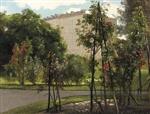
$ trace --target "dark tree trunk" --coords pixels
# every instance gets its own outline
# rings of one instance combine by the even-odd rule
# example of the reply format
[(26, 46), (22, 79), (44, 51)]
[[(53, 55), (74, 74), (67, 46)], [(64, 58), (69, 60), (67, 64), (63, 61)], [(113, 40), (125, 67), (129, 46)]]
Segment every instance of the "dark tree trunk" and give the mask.
[(107, 100), (106, 87), (106, 81), (104, 76), (103, 79), (104, 89), (103, 93), (104, 91), (104, 103), (106, 109), (107, 106)]
[(138, 73), (139, 71), (139, 93), (141, 99), (142, 87), (142, 83), (141, 74), (141, 70), (140, 65), (138, 71), (139, 69)]
[(131, 98), (130, 100), (131, 92), (131, 84), (129, 84), (128, 95), (128, 105), (132, 104), (131, 103)]
[(123, 87), (123, 105), (127, 104), (126, 103), (127, 94), (126, 91), (125, 82), (121, 83), (123, 84), (122, 89)]
[(90, 105), (91, 105), (90, 110), (92, 113), (93, 109), (93, 100), (94, 94), (93, 96), (94, 85), (94, 81), (95, 75), (94, 77), (95, 73), (95, 38), (93, 42), (93, 47), (92, 60), (92, 74), (91, 81), (90, 94)]
[(56, 81), (56, 88), (58, 100), (58, 107), (59, 109), (57, 110), (61, 111), (61, 99), (60, 95), (59, 86), (57, 82), (57, 79)]
[(53, 85), (53, 90), (52, 88), (53, 92), (53, 107), (55, 112), (57, 112), (57, 108), (56, 99), (55, 89), (55, 85)]
[[(101, 41), (102, 41), (100, 45), (101, 45), (101, 51), (103, 50), (103, 42), (105, 46), (106, 49), (106, 47), (105, 42), (106, 44), (106, 38), (104, 29), (105, 27), (104, 26), (105, 20), (103, 18), (101, 10), (100, 3), (98, 3), (98, 7), (97, 8), (98, 12), (97, 16), (98, 24), (98, 28), (99, 38), (102, 34), (102, 38)], [(106, 83), (104, 70), (103, 65), (104, 67), (103, 53), (101, 52), (101, 57), (102, 61), (101, 59), (102, 65), (102, 71), (103, 79), (104, 89), (103, 87), (104, 91), (103, 89), (104, 95), (104, 99), (105, 109), (107, 107), (107, 103), (106, 98), (107, 100), (106, 91)]]
[[(150, 45), (148, 43), (147, 48), (147, 58), (148, 70), (149, 76), (150, 74)], [(149, 42), (149, 41), (148, 40), (148, 42)]]
[(50, 66), (51, 63), (49, 61), (48, 70), (48, 101), (47, 112), (51, 111), (50, 110), (50, 106), (51, 98), (50, 100), (51, 94), (51, 79)]
[(51, 96), (50, 91), (51, 91), (50, 88), (50, 77), (49, 75), (48, 87), (48, 105), (47, 110), (49, 113), (50, 109), (50, 94)]
[(106, 87), (106, 82), (104, 70), (103, 65), (104, 67), (104, 61), (102, 57), (102, 68), (103, 80), (103, 91), (104, 95), (103, 93), (104, 97), (104, 101), (105, 109), (107, 106), (107, 100)]
[(24, 68), (24, 64), (21, 65), (21, 66), (23, 70), (21, 74), (21, 86), (24, 86), (24, 73), (25, 75)]

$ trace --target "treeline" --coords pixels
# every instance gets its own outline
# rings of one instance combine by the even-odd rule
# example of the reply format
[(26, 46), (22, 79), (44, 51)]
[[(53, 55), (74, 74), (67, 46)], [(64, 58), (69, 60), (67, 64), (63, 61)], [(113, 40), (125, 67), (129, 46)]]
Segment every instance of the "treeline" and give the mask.
[(61, 79), (62, 81), (66, 80), (66, 82), (79, 82), (83, 77), (86, 72), (88, 72), (88, 62), (85, 57), (81, 57), (77, 55), (70, 55), (66, 54), (67, 46), (64, 41), (60, 34), (60, 29), (58, 28), (54, 28), (48, 23), (38, 15), (31, 10), (30, 9), (26, 9), (21, 12), (22, 13), (16, 13), (11, 15), (7, 15), (4, 11), (4, 13), (0, 13), (0, 68), (1, 72), (3, 72), (7, 73), (6, 77), (14, 77), (18, 80), (21, 85), (24, 85), (26, 79), (27, 80), (36, 85), (37, 79), (44, 81), (46, 81), (42, 83), (47, 83), (48, 77), (47, 78), (48, 71), (48, 67), (50, 60), (50, 59), (54, 59), (50, 61), (53, 62), (53, 67), (56, 67), (51, 71), (54, 71), (62, 75)]

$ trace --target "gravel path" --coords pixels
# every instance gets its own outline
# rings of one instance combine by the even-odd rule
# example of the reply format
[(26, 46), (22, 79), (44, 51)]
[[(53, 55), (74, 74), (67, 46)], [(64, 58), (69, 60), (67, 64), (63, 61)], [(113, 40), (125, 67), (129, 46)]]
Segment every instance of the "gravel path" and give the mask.
[[(47, 91), (43, 91), (38, 93), (37, 91), (31, 90), (14, 90), (0, 89), (0, 113), (17, 107), (20, 106), (26, 105), (34, 102), (42, 100), (46, 100), (47, 98), (48, 93)], [(90, 93), (87, 91), (61, 91), (61, 96), (64, 97), (68, 96), (81, 95), (87, 95)]]

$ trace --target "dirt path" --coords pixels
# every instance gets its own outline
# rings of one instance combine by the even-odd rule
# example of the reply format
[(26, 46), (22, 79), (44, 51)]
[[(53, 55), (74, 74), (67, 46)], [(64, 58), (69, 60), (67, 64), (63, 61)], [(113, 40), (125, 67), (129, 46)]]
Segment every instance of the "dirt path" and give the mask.
[[(43, 91), (39, 93), (36, 92), (38, 91), (28, 90), (6, 90), (0, 89), (0, 113), (17, 107), (20, 106), (26, 105), (34, 102), (42, 100), (46, 100), (47, 98), (47, 91)], [(64, 97), (68, 96), (81, 95), (87, 95), (90, 93), (87, 91), (61, 91), (61, 96)]]

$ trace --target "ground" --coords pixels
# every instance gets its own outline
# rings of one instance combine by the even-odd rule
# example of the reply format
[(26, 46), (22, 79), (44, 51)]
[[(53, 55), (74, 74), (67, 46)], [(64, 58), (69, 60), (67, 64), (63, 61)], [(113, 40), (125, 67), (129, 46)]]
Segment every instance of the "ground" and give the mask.
[[(36, 90), (12, 90), (4, 89), (0, 89), (0, 113), (17, 107), (25, 105), (36, 102), (36, 101), (40, 101), (48, 99), (47, 98), (48, 92), (46, 91), (42, 91), (38, 93)], [(89, 95), (89, 92), (87, 91), (61, 91), (61, 97), (73, 96), (82, 95)]]

